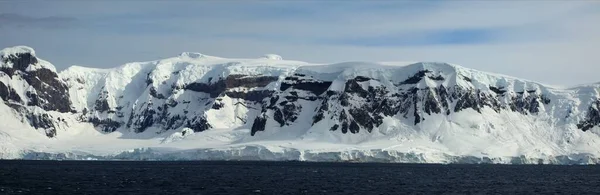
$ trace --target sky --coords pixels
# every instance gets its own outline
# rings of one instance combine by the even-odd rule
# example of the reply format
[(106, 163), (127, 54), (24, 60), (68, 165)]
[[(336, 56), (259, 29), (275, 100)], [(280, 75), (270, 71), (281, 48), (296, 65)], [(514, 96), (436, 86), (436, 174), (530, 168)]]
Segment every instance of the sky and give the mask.
[(600, 1), (486, 1), (340, 1), (245, 1), (237, 0), (215, 1), (47, 1), (0, 1), (0, 48), (21, 45), (33, 47), (39, 57), (52, 62), (60, 71), (72, 65), (105, 68), (115, 67), (128, 62), (156, 60), (175, 56), (182, 52), (198, 52), (208, 55), (233, 58), (257, 58), (268, 53), (280, 54), (285, 59), (321, 63), (331, 63), (351, 61), (424, 61), (447, 62), (470, 68), (528, 79), (551, 85), (564, 86), (600, 82)]

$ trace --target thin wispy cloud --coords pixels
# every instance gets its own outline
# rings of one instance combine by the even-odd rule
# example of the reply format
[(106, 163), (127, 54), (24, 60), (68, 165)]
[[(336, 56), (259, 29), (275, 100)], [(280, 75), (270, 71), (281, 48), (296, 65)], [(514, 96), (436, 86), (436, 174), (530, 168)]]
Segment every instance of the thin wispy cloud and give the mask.
[(69, 28), (73, 27), (77, 25), (77, 21), (75, 18), (67, 17), (54, 16), (42, 17), (32, 17), (24, 15), (12, 13), (0, 13), (0, 28), (8, 28), (12, 27), (17, 28), (37, 28), (60, 29)]

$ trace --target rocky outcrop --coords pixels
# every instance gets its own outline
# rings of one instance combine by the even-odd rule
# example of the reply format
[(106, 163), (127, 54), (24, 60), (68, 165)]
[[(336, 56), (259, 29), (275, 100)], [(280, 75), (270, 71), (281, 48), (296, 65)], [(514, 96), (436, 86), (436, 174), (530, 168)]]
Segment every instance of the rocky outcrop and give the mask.
[[(267, 106), (255, 122), (263, 122), (268, 114), (273, 112), (272, 119), (282, 126), (292, 125), (296, 118), (296, 114), (301, 112), (302, 105), (292, 100), (303, 99), (320, 101), (319, 106), (313, 116), (313, 125), (324, 119), (328, 119), (336, 121), (330, 128), (331, 131), (339, 131), (343, 133), (357, 133), (363, 130), (370, 132), (383, 123), (383, 118), (398, 115), (414, 121), (415, 126), (427, 119), (429, 115), (438, 114), (450, 115), (467, 109), (471, 109), (481, 113), (483, 108), (489, 108), (497, 112), (518, 112), (524, 114), (537, 114), (543, 106), (549, 104), (550, 100), (545, 95), (536, 93), (532, 91), (525, 93), (505, 94), (499, 90), (483, 91), (479, 89), (467, 88), (458, 85), (450, 86), (441, 85), (434, 87), (419, 88), (415, 85), (425, 79), (440, 81), (444, 80), (443, 76), (431, 74), (432, 71), (422, 70), (405, 80), (397, 83), (395, 90), (388, 88), (375, 79), (361, 76), (346, 80), (343, 91), (328, 91), (324, 93), (319, 92), (324, 90), (323, 82), (308, 78), (306, 81), (299, 77), (286, 78), (286, 81), (295, 81), (284, 87), (282, 83), (282, 90), (293, 89), (287, 93), (282, 93), (277, 97), (271, 97), (271, 105)], [(297, 94), (297, 90), (309, 91), (313, 94), (321, 94), (316, 96), (296, 97), (290, 94)], [(505, 97), (510, 97), (508, 102), (500, 101)], [(258, 130), (263, 125), (257, 125)]]
[[(42, 108), (45, 110), (50, 110), (62, 112), (69, 112), (72, 110), (68, 94), (68, 89), (65, 83), (59, 79), (57, 73), (52, 70), (43, 67), (34, 69), (29, 69), (30, 66), (34, 66), (38, 63), (38, 59), (32, 53), (20, 53), (6, 56), (1, 59), (4, 64), (11, 64), (13, 67), (3, 66), (0, 70), (11, 78), (17, 75), (25, 81), (30, 86), (35, 90), (27, 91), (28, 106), (37, 106)], [(3, 87), (0, 86), (0, 94), (1, 92)], [(11, 99), (15, 100), (18, 98), (14, 97)]]
[(7, 102), (11, 101), (14, 103), (21, 104), (23, 103), (21, 98), (16, 92), (14, 89), (8, 86), (1, 82), (0, 83), (0, 97), (3, 101)]
[(225, 78), (217, 80), (216, 82), (202, 83), (191, 83), (185, 86), (185, 89), (188, 90), (207, 93), (213, 98), (217, 97), (227, 90), (238, 87), (251, 88), (260, 87), (264, 87), (273, 82), (278, 80), (278, 77), (268, 76), (259, 76), (237, 75), (230, 75)]
[(599, 99), (592, 103), (588, 109), (586, 117), (581, 121), (577, 125), (578, 128), (584, 131), (590, 130), (592, 128), (596, 126), (600, 126), (600, 99)]
[(295, 74), (292, 76), (286, 77), (282, 83), (281, 84), (280, 91), (284, 91), (290, 88), (301, 90), (308, 91), (315, 95), (320, 95), (324, 93), (329, 87), (332, 83), (331, 81), (323, 81), (306, 77), (306, 75), (300, 74)]
[(35, 107), (38, 107), (45, 111), (54, 111), (68, 113), (73, 111), (69, 97), (68, 89), (66, 85), (58, 76), (54, 69), (47, 66), (36, 57), (32, 49), (28, 48), (13, 48), (19, 52), (7, 53), (3, 50), (0, 59), (1, 63), (0, 68), (0, 76), (17, 83), (21, 83), (19, 88), (25, 89), (19, 93), (26, 95), (22, 97), (12, 86), (0, 81), (0, 97), (7, 105), (11, 105), (16, 111), (25, 117), (31, 126), (37, 129), (44, 129), (48, 137), (52, 137), (56, 136), (57, 122), (52, 116), (44, 112), (36, 111)]

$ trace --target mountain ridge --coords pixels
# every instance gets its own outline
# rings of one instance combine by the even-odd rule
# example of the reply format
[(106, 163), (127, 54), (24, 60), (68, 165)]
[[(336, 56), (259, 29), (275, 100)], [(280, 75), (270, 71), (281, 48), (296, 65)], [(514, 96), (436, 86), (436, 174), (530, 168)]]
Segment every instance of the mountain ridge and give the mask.
[[(284, 60), (274, 53), (255, 59), (227, 59), (191, 52), (184, 52), (179, 56), (160, 60), (128, 63), (111, 69), (99, 69), (73, 66), (57, 73), (51, 64), (37, 58), (34, 49), (18, 47), (2, 50), (2, 75), (0, 95), (11, 114), (3, 113), (5, 118), (15, 118), (34, 132), (42, 130), (47, 137), (60, 140), (76, 139), (79, 134), (90, 134), (99, 139), (115, 138), (125, 146), (117, 148), (115, 152), (134, 147), (164, 147), (175, 145), (185, 148), (201, 148), (230, 147), (255, 143), (270, 149), (287, 147), (278, 142), (288, 142), (310, 148), (303, 142), (316, 142), (333, 148), (354, 147), (375, 149), (399, 147), (398, 152), (415, 151), (411, 148), (427, 147), (419, 154), (461, 156), (513, 157), (521, 155), (537, 157), (567, 155), (583, 153), (598, 156), (600, 116), (600, 83), (567, 88), (558, 88), (527, 80), (467, 68), (453, 64), (434, 62), (399, 63), (346, 62), (326, 65)], [(196, 139), (206, 139), (203, 134), (215, 135), (220, 144), (186, 143)], [(15, 146), (21, 152), (25, 149), (38, 152), (45, 151), (27, 145)], [(68, 151), (61, 143), (52, 143), (53, 150), (61, 152)], [(145, 139), (162, 141), (139, 145), (134, 143)], [(503, 144), (512, 145), (506, 152), (495, 149)], [(18, 132), (5, 131), (7, 137), (20, 137)], [(490, 142), (487, 147), (477, 146), (479, 142)], [(93, 127), (98, 133), (89, 132)], [(379, 145), (374, 148), (364, 145)]]

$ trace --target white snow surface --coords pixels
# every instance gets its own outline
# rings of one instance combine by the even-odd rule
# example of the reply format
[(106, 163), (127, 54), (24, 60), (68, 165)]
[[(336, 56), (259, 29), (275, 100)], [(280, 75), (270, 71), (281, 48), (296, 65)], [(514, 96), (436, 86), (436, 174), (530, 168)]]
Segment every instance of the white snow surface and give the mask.
[[(319, 64), (286, 60), (273, 54), (257, 59), (231, 59), (186, 52), (176, 57), (154, 61), (129, 63), (112, 69), (98, 69), (73, 66), (59, 73), (59, 77), (68, 84), (73, 107), (79, 112), (92, 108), (98, 96), (105, 97), (111, 107), (124, 106), (133, 109), (143, 101), (160, 101), (148, 96), (149, 87), (154, 87), (159, 94), (167, 94), (168, 99), (187, 100), (193, 97), (208, 97), (204, 94), (176, 89), (194, 82), (207, 82), (235, 74), (276, 76), (280, 79), (264, 88), (277, 89), (284, 78), (295, 73), (302, 74), (314, 79), (333, 82), (329, 90), (341, 91), (345, 80), (360, 76), (375, 78), (369, 85), (391, 86), (405, 80), (418, 71), (427, 69), (447, 79), (440, 81), (424, 79), (415, 85), (419, 88), (437, 86), (458, 86), (489, 91), (489, 86), (502, 87), (510, 93), (534, 90), (547, 96), (553, 100), (550, 104), (542, 107), (543, 111), (534, 115), (525, 115), (515, 112), (496, 112), (486, 107), (480, 113), (470, 109), (448, 115), (432, 114), (422, 123), (416, 125), (401, 116), (385, 117), (382, 124), (370, 133), (365, 131), (355, 134), (346, 134), (328, 130), (333, 122), (327, 120), (311, 125), (313, 115), (307, 111), (315, 110), (320, 104), (308, 101), (300, 100), (304, 108), (295, 124), (284, 127), (268, 122), (266, 131), (250, 136), (250, 125), (244, 124), (243, 120), (252, 121), (257, 113), (250, 103), (245, 107), (238, 106), (239, 99), (224, 97), (220, 100), (226, 106), (219, 110), (204, 110), (201, 104), (189, 111), (203, 113), (210, 121), (213, 129), (194, 133), (191, 129), (183, 128), (167, 131), (152, 127), (140, 134), (124, 129), (109, 133), (101, 132), (90, 124), (79, 120), (80, 114), (48, 112), (52, 116), (66, 120), (53, 139), (46, 137), (41, 130), (37, 130), (28, 125), (25, 119), (4, 103), (0, 103), (0, 159), (65, 159), (188, 160), (279, 160), (435, 163), (497, 163), (592, 164), (600, 162), (600, 129), (596, 127), (585, 132), (574, 126), (584, 117), (591, 102), (599, 97), (600, 83), (567, 88), (550, 87), (536, 82), (471, 69), (452, 64), (432, 62), (349, 62), (333, 64)], [(32, 48), (19, 46), (2, 50), (0, 55), (9, 55), (21, 52), (35, 53)], [(15, 79), (1, 76), (2, 82), (17, 86)], [(153, 81), (147, 88), (147, 77)], [(185, 108), (181, 107), (176, 113), (182, 113)], [(40, 60), (40, 64), (47, 66), (47, 62)], [(467, 82), (463, 77), (471, 78), (472, 82)]]
[[(15, 47), (10, 47), (0, 50), (0, 56), (3, 58), (7, 58), (11, 56), (14, 56), (18, 54), (28, 53), (35, 57), (36, 57), (36, 54), (34, 49), (30, 47), (26, 46), (13, 46)], [(38, 58), (38, 63), (34, 64), (32, 64), (28, 67), (27, 67), (26, 71), (32, 71), (37, 70), (41, 68), (45, 68), (54, 71), (52, 72), (56, 72), (56, 69), (54, 65), (47, 61)], [(12, 64), (8, 63), (0, 62), (0, 67), (7, 67), (12, 68)]]
[(17, 54), (24, 53), (29, 53), (35, 56), (35, 51), (33, 48), (26, 46), (13, 46), (15, 47), (10, 47), (0, 50), (0, 56), (5, 57), (6, 57)]

